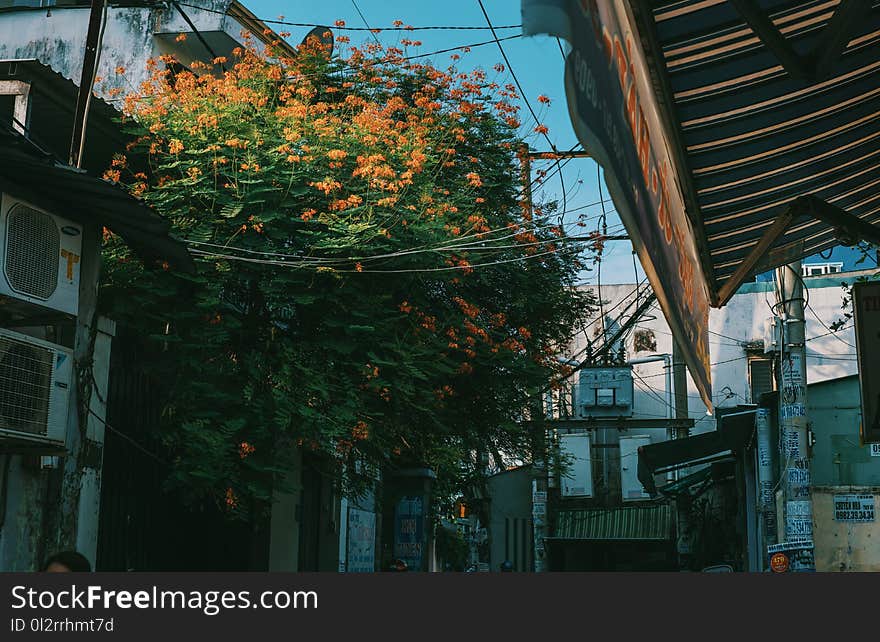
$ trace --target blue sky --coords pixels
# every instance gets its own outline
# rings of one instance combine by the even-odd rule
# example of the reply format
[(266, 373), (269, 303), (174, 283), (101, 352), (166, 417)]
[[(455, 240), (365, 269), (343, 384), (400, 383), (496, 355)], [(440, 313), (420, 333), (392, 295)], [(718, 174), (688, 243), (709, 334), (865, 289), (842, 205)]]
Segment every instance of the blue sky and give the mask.
[[(320, 2), (282, 2), (278, 0), (244, 0), (247, 7), (259, 17), (332, 26), (336, 20), (344, 20), (347, 27), (365, 27), (364, 18), (371, 28), (391, 27), (396, 19), (413, 26), (469, 26), (486, 27), (487, 23), (477, 0), (445, 0), (441, 2), (386, 0), (357, 0), (357, 6), (363, 14), (363, 20), (351, 0), (324, 0)], [(556, 40), (548, 37), (519, 37), (501, 43), (511, 66), (539, 120), (550, 129), (548, 135), (559, 150), (569, 150), (578, 143), (569, 119), (564, 90), (564, 61)], [(601, 209), (597, 179), (597, 164), (591, 159), (573, 159), (564, 166), (561, 173), (565, 187), (567, 211), (575, 210), (565, 217), (571, 233), (583, 233), (596, 229)], [(384, 31), (375, 35), (383, 45), (396, 44), (401, 37), (421, 41), (422, 46), (408, 49), (409, 56), (492, 40), (491, 31), (486, 30), (421, 30), (410, 32)], [(631, 246), (627, 240), (606, 244), (601, 270), (603, 283), (632, 283), (635, 277)], [(462, 57), (455, 65), (464, 72), (479, 67), (491, 72), (495, 64), (504, 62), (496, 43), (471, 48), (469, 53), (456, 52)], [(520, 5), (517, 0), (482, 0), (494, 26), (521, 24)], [(540, 151), (549, 150), (548, 142), (533, 131), (536, 124), (524, 104), (522, 108), (523, 132), (533, 148)], [(535, 194), (535, 200), (562, 200), (562, 184), (557, 176), (550, 178)], [(608, 233), (625, 233), (609, 201), (606, 206)], [(310, 29), (272, 24), (273, 29), (292, 32), (289, 40), (296, 45)], [(336, 31), (349, 36), (355, 45), (373, 39), (369, 32)], [(445, 67), (452, 63), (450, 52), (431, 57), (437, 67)], [(497, 30), (499, 38), (521, 34), (521, 28)], [(596, 269), (582, 273), (583, 282), (595, 283), (597, 274)], [(552, 162), (536, 162), (532, 168), (554, 170)], [(537, 97), (544, 94), (552, 100), (549, 106), (539, 104)], [(513, 81), (508, 69), (499, 78), (504, 83)], [(637, 266), (639, 279), (643, 278), (642, 266)], [(575, 224), (583, 216), (583, 229)], [(603, 185), (603, 197), (609, 199)]]
[[(477, 0), (445, 0), (434, 2), (423, 0), (355, 0), (332, 0), (283, 2), (279, 0), (244, 0), (247, 7), (261, 18), (332, 26), (336, 20), (344, 20), (348, 27), (388, 28), (398, 19), (411, 26), (488, 26)], [(564, 90), (564, 60), (556, 39), (540, 36), (514, 38), (501, 43), (511, 66), (539, 120), (549, 128), (548, 136), (559, 150), (569, 150), (578, 143), (569, 119)], [(593, 159), (573, 159), (561, 171), (563, 182), (554, 176), (535, 192), (535, 200), (562, 200), (564, 182), (569, 233), (581, 233), (595, 230), (601, 213), (598, 168)], [(375, 36), (384, 45), (396, 44), (401, 37), (421, 41), (422, 46), (408, 49), (409, 56), (491, 40), (491, 32), (487, 30), (419, 30), (411, 32), (383, 31)], [(634, 266), (632, 247), (628, 241), (614, 241), (606, 244), (601, 267), (602, 284), (631, 283), (645, 277), (640, 265)], [(469, 53), (457, 52), (462, 57), (456, 64), (463, 72), (479, 67), (488, 71), (504, 60), (495, 42), (473, 47)], [(494, 27), (521, 24), (519, 0), (482, 0)], [(533, 132), (536, 123), (522, 105), (523, 134), (535, 150), (549, 149), (547, 141)], [(859, 253), (843, 248), (835, 248), (832, 260), (845, 262), (844, 269), (861, 269), (867, 264), (854, 265)], [(625, 234), (620, 221), (609, 201), (605, 205), (608, 234)], [(279, 31), (291, 31), (290, 41), (297, 45), (310, 29), (272, 24)], [(351, 38), (353, 44), (360, 44), (374, 37), (368, 32), (337, 30)], [(444, 68), (452, 63), (449, 52), (430, 57), (434, 65)], [(597, 283), (598, 269), (582, 272), (583, 283)], [(521, 28), (497, 29), (499, 38), (521, 34)], [(536, 162), (533, 169), (554, 170), (552, 162)], [(552, 100), (549, 106), (539, 104), (537, 97), (544, 94)], [(514, 82), (508, 68), (502, 75), (503, 82)], [(804, 260), (809, 263), (822, 261), (817, 255)], [(602, 194), (606, 200), (609, 195), (602, 184)], [(580, 216), (585, 227), (576, 226)]]

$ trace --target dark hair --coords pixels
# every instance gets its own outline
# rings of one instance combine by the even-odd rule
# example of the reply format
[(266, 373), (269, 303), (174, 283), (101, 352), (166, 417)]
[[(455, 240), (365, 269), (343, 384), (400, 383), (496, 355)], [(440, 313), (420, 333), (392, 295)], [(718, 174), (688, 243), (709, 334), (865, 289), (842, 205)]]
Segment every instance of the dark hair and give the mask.
[(48, 559), (42, 567), (42, 571), (46, 571), (52, 563), (56, 563), (65, 566), (72, 572), (91, 572), (91, 565), (87, 558), (78, 552), (72, 550), (57, 553)]

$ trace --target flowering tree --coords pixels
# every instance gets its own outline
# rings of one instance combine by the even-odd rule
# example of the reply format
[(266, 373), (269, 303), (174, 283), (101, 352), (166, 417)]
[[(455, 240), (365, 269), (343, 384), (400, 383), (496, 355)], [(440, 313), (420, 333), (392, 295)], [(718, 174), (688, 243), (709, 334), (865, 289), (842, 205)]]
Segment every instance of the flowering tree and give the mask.
[(522, 207), (519, 182), (516, 96), (512, 87), (497, 86), (482, 72), (441, 71), (405, 58), (403, 49), (351, 48), (347, 58), (330, 58), (318, 42), (309, 42), (294, 59), (245, 47), (235, 57), (172, 73), (172, 58), (153, 62), (153, 79), (126, 99), (126, 112), (139, 137), (106, 176), (123, 182), (167, 217), (200, 260), (197, 275), (184, 275), (132, 261), (125, 246), (109, 236), (106, 243), (106, 281), (103, 292), (107, 313), (142, 334), (153, 347), (147, 365), (165, 385), (164, 439), (176, 455), (175, 479), (196, 495), (217, 497), (234, 512), (251, 510), (267, 500), (298, 446), (325, 453), (329, 461), (383, 465), (406, 460), (434, 466), (448, 485), (475, 470), (471, 454), (482, 450), (527, 455), (528, 443), (518, 422), (532, 395), (561, 372), (554, 350), (566, 342), (590, 303), (573, 286), (579, 250), (558, 226)]

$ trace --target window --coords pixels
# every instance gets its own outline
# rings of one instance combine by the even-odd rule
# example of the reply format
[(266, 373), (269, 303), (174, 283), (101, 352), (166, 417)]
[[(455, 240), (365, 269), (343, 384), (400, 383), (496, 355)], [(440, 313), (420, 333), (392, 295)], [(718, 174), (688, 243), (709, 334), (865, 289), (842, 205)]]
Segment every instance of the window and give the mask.
[(652, 352), (657, 352), (657, 345), (655, 336), (653, 331), (648, 329), (637, 329), (634, 334), (634, 350), (637, 352), (647, 351)]
[(759, 403), (761, 394), (773, 391), (774, 387), (772, 372), (772, 360), (764, 358), (753, 358), (748, 361), (750, 393), (752, 403)]

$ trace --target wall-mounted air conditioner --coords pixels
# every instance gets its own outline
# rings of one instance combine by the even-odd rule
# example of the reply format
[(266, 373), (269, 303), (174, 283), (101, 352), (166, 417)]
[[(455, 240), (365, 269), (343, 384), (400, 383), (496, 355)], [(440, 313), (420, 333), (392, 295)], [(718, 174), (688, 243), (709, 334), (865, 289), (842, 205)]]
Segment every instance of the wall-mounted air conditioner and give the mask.
[(76, 315), (78, 308), (79, 280), (83, 227), (78, 224), (42, 210), (7, 194), (0, 196), (0, 294), (65, 313)]
[(4, 329), (0, 329), (0, 442), (34, 442), (52, 446), (63, 446), (65, 439), (73, 359), (71, 351), (56, 345)]

